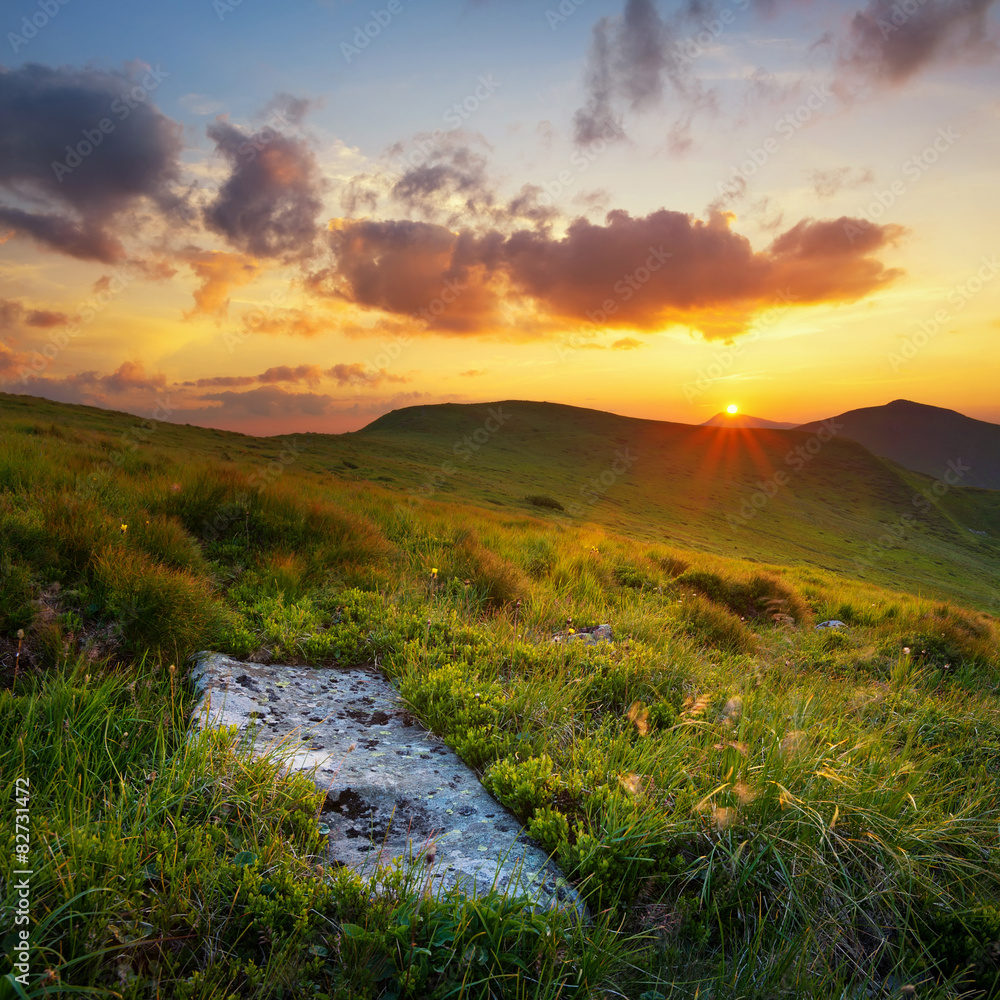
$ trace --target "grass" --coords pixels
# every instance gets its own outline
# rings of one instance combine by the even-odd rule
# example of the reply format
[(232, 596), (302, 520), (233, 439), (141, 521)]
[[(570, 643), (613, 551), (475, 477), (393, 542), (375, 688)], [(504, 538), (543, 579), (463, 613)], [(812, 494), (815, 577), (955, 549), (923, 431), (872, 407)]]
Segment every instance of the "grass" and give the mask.
[[(751, 561), (622, 533), (545, 505), (497, 507), (446, 499), (408, 503), (395, 488), (349, 479), (370, 460), (357, 434), (323, 447), (344, 449), (336, 476), (326, 465), (278, 461), (283, 444), (166, 425), (139, 448), (121, 449), (116, 416), (71, 407), (0, 423), (0, 769), (30, 781), (31, 976), (17, 983), (11, 956), (0, 965), (0, 995), (33, 997), (85, 989), (127, 998), (320, 997), (853, 997), (915, 985), (921, 997), (1000, 996), (1000, 884), (995, 842), (1000, 821), (1000, 627), (992, 614), (958, 602), (887, 589), (798, 559), (782, 564), (762, 543)], [(202, 648), (329, 669), (368, 662), (382, 666), (420, 720), (450, 743), (559, 863), (590, 904), (592, 925), (500, 898), (426, 897), (420, 864), (358, 874), (327, 864), (318, 817), (323, 798), (305, 778), (284, 775), (277, 756), (253, 759), (233, 732), (188, 733), (193, 696), (184, 676), (187, 654)], [(3, 800), (3, 906), (15, 913), (15, 796)], [(608, 622), (614, 644), (552, 643), (554, 633)], [(828, 617), (847, 622), (847, 629), (815, 630)]]

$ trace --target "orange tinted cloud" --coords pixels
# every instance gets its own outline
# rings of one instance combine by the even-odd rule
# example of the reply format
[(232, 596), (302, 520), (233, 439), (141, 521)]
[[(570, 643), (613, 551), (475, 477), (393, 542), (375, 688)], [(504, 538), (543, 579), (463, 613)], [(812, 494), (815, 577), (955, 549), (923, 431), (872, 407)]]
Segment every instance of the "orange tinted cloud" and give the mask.
[(520, 320), (509, 321), (511, 306), (531, 313), (539, 327), (551, 333), (585, 322), (601, 327), (656, 331), (676, 324), (696, 327), (707, 338), (729, 339), (745, 331), (756, 313), (773, 306), (775, 299), (800, 304), (853, 302), (891, 282), (900, 272), (885, 266), (875, 255), (897, 240), (903, 231), (897, 226), (879, 226), (853, 219), (821, 220), (806, 219), (779, 235), (766, 249), (755, 251), (747, 238), (731, 230), (732, 216), (714, 211), (706, 222), (684, 213), (662, 210), (637, 218), (617, 209), (600, 226), (578, 217), (561, 238), (538, 230), (455, 232), (436, 224), (406, 221), (335, 220), (329, 237), (337, 260), (335, 267), (312, 278), (311, 290), (360, 305), (415, 318), (428, 330), (459, 335), (515, 329)]
[(195, 308), (184, 314), (187, 320), (198, 315), (223, 316), (228, 309), (231, 289), (250, 283), (260, 270), (258, 262), (253, 258), (243, 254), (218, 251), (192, 250), (188, 252), (187, 261), (192, 270), (201, 283), (194, 291)]

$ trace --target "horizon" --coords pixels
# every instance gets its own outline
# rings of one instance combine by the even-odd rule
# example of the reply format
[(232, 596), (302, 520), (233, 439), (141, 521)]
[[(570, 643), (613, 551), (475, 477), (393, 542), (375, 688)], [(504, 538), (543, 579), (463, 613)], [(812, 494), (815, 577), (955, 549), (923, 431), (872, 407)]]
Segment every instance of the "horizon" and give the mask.
[(499, 4), (378, 0), (371, 9), (310, 0), (282, 9), (189, 0), (128, 19), (114, 0), (83, 6), (20, 1), (8, 18), (0, 75), (0, 390), (255, 435), (350, 432), (405, 406), (532, 399), (697, 426), (735, 404), (738, 416), (801, 424), (903, 398), (1000, 424), (999, 263), (990, 217), (997, 101), (993, 86), (1000, 33), (997, 3), (969, 7), (952, 0), (826, 4), (617, 0)]

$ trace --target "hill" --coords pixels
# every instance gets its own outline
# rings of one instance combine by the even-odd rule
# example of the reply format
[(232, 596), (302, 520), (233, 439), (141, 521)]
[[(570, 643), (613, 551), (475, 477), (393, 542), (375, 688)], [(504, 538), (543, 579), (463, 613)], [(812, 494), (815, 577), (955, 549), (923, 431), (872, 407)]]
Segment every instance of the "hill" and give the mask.
[[(1000, 490), (1000, 425), (974, 419), (953, 410), (899, 399), (882, 406), (855, 409), (830, 418), (843, 426), (842, 434), (862, 444), (875, 454), (889, 458), (906, 468), (965, 486)], [(811, 434), (822, 422), (811, 422), (797, 428)]]
[(940, 498), (934, 492), (934, 480), (879, 457), (839, 432), (704, 427), (624, 417), (600, 411), (549, 403), (507, 401), (493, 404), (446, 404), (394, 410), (349, 437), (361, 469), (351, 475), (389, 478), (415, 500), (457, 498), (504, 508), (533, 509), (525, 497), (547, 496), (565, 509), (534, 508), (547, 517), (598, 523), (610, 529), (692, 549), (792, 565), (812, 565), (909, 591), (957, 597), (988, 608), (1000, 605), (995, 579), (1000, 565), (1000, 493), (953, 486)]
[[(942, 560), (936, 583), (976, 597), (996, 565), (992, 538), (968, 533), (965, 523), (992, 524), (987, 491), (956, 488), (904, 521), (898, 509), (932, 482), (829, 432), (693, 427), (535, 403), (427, 407), (390, 413), (361, 433), (261, 439), (0, 395), (0, 768), (17, 792), (0, 800), (0, 823), (11, 832), (31, 818), (30, 844), (10, 854), (30, 871), (31, 939), (0, 957), (0, 983), (24, 966), (36, 976), (18, 996), (86, 991), (141, 999), (293, 996), (527, 998), (857, 996), (919, 982), (922, 997), (994, 995), (1000, 871), (997, 853), (1000, 631), (996, 616), (902, 591)], [(447, 864), (447, 832), (386, 869), (373, 863), (370, 877), (331, 863), (323, 803), (352, 789), (340, 767), (318, 786), (281, 766), (297, 746), (284, 741), (256, 760), (233, 732), (188, 729), (194, 698), (184, 664), (201, 648), (250, 662), (381, 669), (418, 721), (453, 748), (562, 869), (590, 906), (591, 924), (533, 910), (521, 900), (430, 891), (434, 864)], [(822, 567), (857, 555), (858, 537), (879, 529), (888, 537), (858, 569), (894, 582), (894, 591)], [(374, 713), (367, 740), (349, 749), (378, 773), (384, 753)], [(318, 672), (310, 723), (332, 710)], [(21, 883), (5, 880), (0, 906), (20, 912)], [(608, 623), (612, 636), (600, 642), (591, 627)]]
[(773, 421), (743, 413), (731, 414), (721, 411), (708, 420), (703, 422), (700, 426), (755, 427), (777, 429), (791, 429), (795, 427), (794, 423)]

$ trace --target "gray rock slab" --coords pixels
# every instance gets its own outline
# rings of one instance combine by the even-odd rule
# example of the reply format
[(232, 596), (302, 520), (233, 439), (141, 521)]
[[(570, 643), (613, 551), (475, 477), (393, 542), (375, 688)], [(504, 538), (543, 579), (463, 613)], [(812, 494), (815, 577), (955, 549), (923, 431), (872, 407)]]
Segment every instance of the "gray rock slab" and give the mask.
[[(431, 882), (431, 890), (456, 886), (475, 896), (494, 888), (507, 895), (528, 895), (537, 907), (566, 909), (586, 918), (586, 906), (543, 850), (523, 833), (518, 820), (485, 790), (474, 771), (409, 713), (396, 690), (382, 673), (367, 669), (316, 668), (239, 662), (220, 654), (205, 652), (196, 655), (192, 677), (201, 696), (191, 718), (196, 725), (237, 726), (241, 732), (252, 732), (256, 751), (278, 751), (288, 768), (306, 773), (327, 796), (320, 819), (330, 827), (329, 852), (331, 859), (371, 875), (376, 865), (400, 858), (419, 865)], [(432, 848), (433, 863), (426, 863), (428, 848)]]

